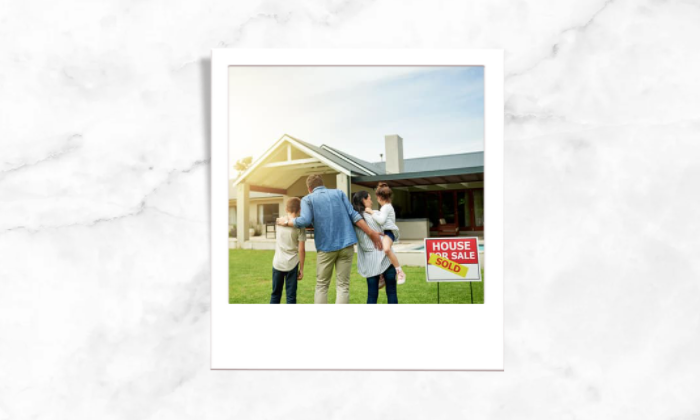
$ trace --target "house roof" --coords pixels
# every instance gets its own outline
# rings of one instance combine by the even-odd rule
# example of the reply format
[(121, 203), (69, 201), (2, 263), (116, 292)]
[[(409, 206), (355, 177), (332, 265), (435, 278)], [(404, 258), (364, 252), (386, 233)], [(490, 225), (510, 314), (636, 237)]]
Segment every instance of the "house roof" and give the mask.
[(386, 182), (391, 187), (403, 187), (422, 186), (440, 184), (460, 184), (483, 181), (484, 166), (477, 166), (469, 168), (458, 168), (416, 172), (405, 172), (398, 174), (388, 174), (373, 176), (353, 177), (353, 183), (369, 187), (375, 187), (378, 181)]
[(371, 170), (372, 165), (368, 164), (370, 167), (364, 166), (368, 162), (361, 163), (362, 161), (336, 149), (326, 145), (316, 146), (289, 135), (285, 135), (291, 138), (327, 159), (348, 170), (352, 173), (352, 176), (356, 176), (377, 174), (376, 172)]
[[(404, 159), (404, 173), (424, 172), (431, 171), (464, 168), (484, 167), (484, 152), (471, 152), (451, 155), (443, 155)], [(353, 171), (353, 176), (363, 176), (382, 175), (386, 174), (386, 162), (369, 162), (356, 157), (340, 150), (324, 144), (319, 147), (300, 141), (308, 147), (315, 147), (319, 153), (335, 152), (336, 163), (342, 165), (348, 169)], [(365, 170), (363, 172), (372, 172), (375, 174), (365, 173), (359, 173), (358, 166)], [(344, 157), (346, 161), (337, 159), (337, 155)], [(352, 166), (346, 160), (352, 161)]]
[[(260, 158), (254, 162), (243, 174), (233, 181), (234, 186), (249, 175), (268, 155), (285, 140), (294, 144), (315, 156), (337, 171), (345, 172), (354, 179), (372, 182), (383, 177), (390, 176), (392, 180), (400, 178), (411, 179), (421, 179), (426, 180), (426, 174), (433, 182), (442, 170), (446, 176), (454, 176), (458, 172), (474, 177), (478, 173), (483, 174), (484, 152), (477, 152), (404, 159), (404, 171), (400, 174), (386, 174), (386, 162), (369, 162), (327, 145), (316, 146), (289, 135), (285, 134)], [(275, 197), (275, 194), (261, 195), (255, 198)]]
[(358, 158), (340, 150), (324, 144), (325, 145), (320, 146), (325, 149), (336, 153), (342, 156), (346, 159), (352, 161), (356, 165), (358, 165), (375, 174), (384, 174), (385, 172), (384, 168), (373, 163), (368, 162), (364, 160)]
[(404, 171), (399, 174), (386, 174), (386, 162), (368, 162), (326, 145), (320, 147), (332, 151), (359, 166), (374, 173), (366, 175), (353, 172), (353, 183), (365, 186), (374, 186), (379, 181), (386, 181), (391, 187), (404, 187), (422, 185), (458, 183), (483, 181), (484, 163), (484, 152), (475, 152), (404, 159)]
[(236, 178), (232, 180), (232, 186), (235, 186), (251, 177), (255, 178), (255, 173), (262, 164), (286, 142), (312, 157), (308, 159), (300, 159), (283, 162), (271, 162), (266, 165), (286, 166), (288, 172), (292, 167), (295, 172), (291, 174), (278, 172), (278, 176), (271, 176), (269, 172), (260, 176), (256, 180), (262, 187), (277, 187), (277, 184), (288, 181), (293, 181), (306, 172), (311, 168), (315, 169), (317, 173), (323, 173), (322, 168), (329, 170), (340, 172), (350, 176), (361, 175), (370, 175), (370, 172), (359, 168), (360, 172), (354, 172), (342, 158), (339, 158), (332, 153), (309, 143), (300, 140), (286, 134), (279, 138), (263, 155), (251, 163), (249, 167)]
[[(418, 158), (404, 159), (404, 173), (422, 172), (462, 168), (484, 167), (484, 152), (472, 152), (450, 155), (445, 155), (424, 157)], [(381, 170), (381, 173), (386, 173), (385, 168), (387, 162), (376, 162), (373, 165)]]

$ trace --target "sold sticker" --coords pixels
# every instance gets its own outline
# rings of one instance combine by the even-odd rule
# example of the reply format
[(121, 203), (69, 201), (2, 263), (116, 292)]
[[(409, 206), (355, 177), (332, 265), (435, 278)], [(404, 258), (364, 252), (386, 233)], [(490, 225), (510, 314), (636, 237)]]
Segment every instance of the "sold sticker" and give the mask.
[(455, 274), (462, 277), (466, 277), (468, 271), (468, 267), (459, 264), (455, 262), (443, 257), (438, 254), (431, 254), (428, 261), (429, 264), (436, 266)]

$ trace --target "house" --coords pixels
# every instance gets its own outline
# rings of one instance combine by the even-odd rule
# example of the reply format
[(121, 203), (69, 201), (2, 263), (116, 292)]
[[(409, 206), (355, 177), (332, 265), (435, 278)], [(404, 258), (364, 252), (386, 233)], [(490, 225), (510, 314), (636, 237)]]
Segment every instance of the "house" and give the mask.
[(326, 187), (340, 189), (350, 197), (355, 191), (366, 190), (372, 195), (373, 203), (378, 202), (373, 192), (379, 181), (387, 182), (394, 192), (393, 205), (397, 214), (397, 223), (401, 231), (401, 239), (422, 239), (429, 236), (456, 235), (483, 235), (484, 223), (484, 152), (403, 159), (403, 139), (398, 135), (385, 135), (385, 162), (371, 162), (352, 156), (338, 149), (325, 145), (317, 146), (285, 134), (245, 171), (229, 183), (229, 224), (237, 226), (237, 238), (239, 246), (249, 240), (249, 228), (258, 225), (273, 224), (278, 216), (285, 214), (284, 202), (290, 197), (302, 197), (307, 194), (306, 177), (311, 174), (321, 174)]

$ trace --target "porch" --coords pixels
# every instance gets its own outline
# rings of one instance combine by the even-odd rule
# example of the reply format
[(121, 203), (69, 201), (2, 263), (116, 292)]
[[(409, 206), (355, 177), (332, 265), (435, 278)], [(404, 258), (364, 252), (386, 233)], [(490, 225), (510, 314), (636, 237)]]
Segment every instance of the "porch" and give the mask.
[(373, 189), (379, 181), (388, 183), (394, 193), (392, 204), (396, 211), (398, 217), (406, 221), (427, 220), (428, 228), (421, 237), (458, 235), (483, 236), (484, 228), (484, 179), (483, 166), (476, 167), (371, 176), (357, 176), (352, 178), (353, 189), (364, 187)]

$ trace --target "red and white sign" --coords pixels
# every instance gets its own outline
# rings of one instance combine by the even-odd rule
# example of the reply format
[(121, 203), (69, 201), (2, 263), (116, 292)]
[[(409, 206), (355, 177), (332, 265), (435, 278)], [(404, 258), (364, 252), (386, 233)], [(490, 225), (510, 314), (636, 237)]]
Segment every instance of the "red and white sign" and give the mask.
[(467, 281), (481, 281), (480, 258), (478, 244), (478, 238), (474, 237), (460, 237), (456, 238), (425, 238), (426, 279), (428, 282)]

